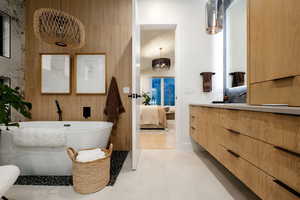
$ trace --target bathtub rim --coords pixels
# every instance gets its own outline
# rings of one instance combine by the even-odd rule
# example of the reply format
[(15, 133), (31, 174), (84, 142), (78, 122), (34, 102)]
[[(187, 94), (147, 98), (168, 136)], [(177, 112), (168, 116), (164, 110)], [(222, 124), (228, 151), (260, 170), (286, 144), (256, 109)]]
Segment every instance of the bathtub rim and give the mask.
[[(80, 131), (87, 130), (92, 130), (99, 129), (103, 130), (106, 129), (110, 129), (113, 127), (113, 123), (112, 122), (104, 121), (25, 121), (21, 122), (18, 122), (20, 125), (20, 127), (14, 126), (9, 126), (8, 128), (11, 130), (6, 130), (7, 127), (5, 125), (0, 125), (0, 134), (3, 130), (3, 132), (13, 132), (13, 131), (18, 129), (19, 128), (25, 128), (21, 126), (23, 124), (41, 124), (42, 126), (35, 126), (37, 127), (28, 126), (28, 128), (45, 128), (48, 126), (45, 124), (43, 125), (43, 123), (47, 123), (53, 124), (57, 123), (59, 126), (60, 124), (63, 126), (59, 127), (50, 127), (53, 128), (65, 128), (65, 129), (70, 131), (75, 130), (82, 130)], [(83, 125), (84, 126), (75, 127), (73, 126), (72, 128), (72, 123), (78, 123), (76, 124), (82, 123)], [(65, 124), (71, 124), (71, 126), (69, 127), (64, 127), (63, 125)], [(92, 126), (86, 126), (92, 124), (96, 124)]]

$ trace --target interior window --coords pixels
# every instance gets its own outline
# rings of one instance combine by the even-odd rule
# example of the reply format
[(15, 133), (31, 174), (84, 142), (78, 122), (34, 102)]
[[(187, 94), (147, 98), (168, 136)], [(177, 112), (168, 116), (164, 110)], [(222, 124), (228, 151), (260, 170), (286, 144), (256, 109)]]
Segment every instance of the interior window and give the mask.
[(0, 56), (1, 56), (5, 57), (10, 58), (10, 42), (11, 38), (10, 34), (10, 26), (11, 21), (10, 16), (0, 11)]
[(161, 78), (152, 78), (152, 92), (151, 105), (161, 105)]
[(174, 106), (175, 104), (175, 79), (173, 78), (164, 78), (164, 105), (167, 106)]
[(152, 83), (152, 92), (151, 105), (158, 105), (171, 106), (175, 106), (175, 78), (173, 77), (166, 77), (164, 78), (153, 78), (151, 79)]

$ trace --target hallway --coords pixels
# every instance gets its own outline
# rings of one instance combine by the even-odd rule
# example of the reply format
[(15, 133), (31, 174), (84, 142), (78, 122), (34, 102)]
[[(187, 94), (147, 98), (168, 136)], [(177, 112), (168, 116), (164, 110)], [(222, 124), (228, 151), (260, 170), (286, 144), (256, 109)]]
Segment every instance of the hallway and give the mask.
[(143, 149), (175, 149), (176, 147), (176, 127), (175, 120), (168, 120), (168, 129), (166, 130), (141, 130), (140, 135), (140, 148)]

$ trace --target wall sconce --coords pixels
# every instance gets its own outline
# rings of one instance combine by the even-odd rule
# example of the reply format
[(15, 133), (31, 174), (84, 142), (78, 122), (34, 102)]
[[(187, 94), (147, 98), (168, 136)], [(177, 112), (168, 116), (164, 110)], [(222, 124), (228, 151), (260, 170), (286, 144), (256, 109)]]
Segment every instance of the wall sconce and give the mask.
[(211, 92), (212, 90), (212, 76), (216, 74), (213, 72), (203, 72), (199, 75), (203, 76), (203, 92)]

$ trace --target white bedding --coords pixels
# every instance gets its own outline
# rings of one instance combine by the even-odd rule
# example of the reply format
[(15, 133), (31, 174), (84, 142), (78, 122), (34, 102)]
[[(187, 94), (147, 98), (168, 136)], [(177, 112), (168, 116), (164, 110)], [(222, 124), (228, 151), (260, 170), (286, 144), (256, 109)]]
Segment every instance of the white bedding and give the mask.
[(141, 106), (140, 111), (140, 124), (143, 125), (159, 125), (159, 107), (157, 106)]
[(148, 125), (157, 127), (162, 128), (167, 128), (167, 124), (166, 113), (165, 108), (162, 106), (158, 106), (154, 105), (146, 106), (142, 105), (140, 111), (140, 125), (143, 127), (148, 127)]

